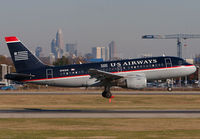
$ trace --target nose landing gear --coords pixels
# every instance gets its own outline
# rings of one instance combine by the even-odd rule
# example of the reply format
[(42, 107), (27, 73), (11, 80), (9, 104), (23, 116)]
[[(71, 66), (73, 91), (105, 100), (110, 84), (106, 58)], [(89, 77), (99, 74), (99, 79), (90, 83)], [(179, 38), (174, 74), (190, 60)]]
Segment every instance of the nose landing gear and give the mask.
[(172, 90), (173, 84), (173, 79), (167, 79), (167, 91), (171, 92), (173, 89)]
[(167, 87), (167, 91), (171, 92), (172, 91), (172, 87)]

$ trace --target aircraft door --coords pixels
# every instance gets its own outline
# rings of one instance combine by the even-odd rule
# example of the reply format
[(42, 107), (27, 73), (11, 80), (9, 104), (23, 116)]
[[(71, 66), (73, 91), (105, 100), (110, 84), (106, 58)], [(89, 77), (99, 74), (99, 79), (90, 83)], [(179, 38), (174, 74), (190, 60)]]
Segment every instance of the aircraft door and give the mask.
[(46, 78), (53, 78), (53, 69), (46, 69)]
[(172, 67), (172, 65), (171, 58), (165, 58), (165, 63), (166, 67)]

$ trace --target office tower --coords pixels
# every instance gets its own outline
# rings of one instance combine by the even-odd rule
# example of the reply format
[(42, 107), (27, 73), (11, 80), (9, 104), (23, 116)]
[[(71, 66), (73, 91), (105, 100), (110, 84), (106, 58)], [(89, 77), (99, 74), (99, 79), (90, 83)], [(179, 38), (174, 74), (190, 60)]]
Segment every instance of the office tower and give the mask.
[(109, 50), (110, 54), (109, 52), (110, 58), (110, 60), (112, 60), (117, 57), (116, 52), (116, 46), (114, 41), (111, 41), (109, 44)]
[(38, 46), (37, 48), (36, 46), (35, 54), (37, 57), (41, 57), (42, 49), (42, 47)]
[(70, 56), (77, 56), (77, 44), (71, 43), (67, 43), (66, 46), (66, 52), (69, 53)]
[(62, 31), (63, 30), (59, 29), (56, 34), (56, 45), (58, 49), (58, 56), (56, 57), (61, 58), (63, 55), (64, 51), (64, 47), (63, 36)]
[(56, 46), (59, 46), (57, 47), (63, 50), (64, 48), (63, 36), (62, 31), (63, 30), (59, 29), (56, 34)]
[(101, 57), (104, 61), (108, 61), (109, 59), (109, 47), (101, 47)]
[(56, 59), (57, 57), (58, 59), (58, 47), (56, 45), (56, 39), (53, 39), (51, 43), (51, 53), (53, 53)]
[(109, 51), (109, 47), (105, 47), (105, 61), (108, 61), (110, 57)]
[(108, 61), (109, 59), (109, 48), (107, 47), (93, 47), (92, 50), (92, 54), (93, 58), (99, 59), (103, 59), (104, 61)]
[(109, 47), (93, 47), (92, 50), (92, 54), (93, 58), (99, 59), (103, 59), (104, 61), (108, 61), (110, 57), (109, 53), (110, 55), (109, 51)]
[(50, 64), (53, 64), (55, 61), (55, 56), (52, 52), (51, 54), (50, 52), (49, 57)]
[(92, 49), (92, 53), (93, 57), (97, 59), (101, 59), (102, 58), (101, 55), (102, 57), (101, 52), (101, 47), (93, 47)]
[(105, 49), (105, 47), (101, 47), (101, 58), (105, 61), (106, 54)]
[(64, 52), (64, 47), (63, 36), (62, 31), (63, 30), (59, 29), (56, 34), (56, 39), (53, 39), (51, 43), (51, 51), (54, 55), (56, 59), (59, 58), (61, 58), (63, 56)]

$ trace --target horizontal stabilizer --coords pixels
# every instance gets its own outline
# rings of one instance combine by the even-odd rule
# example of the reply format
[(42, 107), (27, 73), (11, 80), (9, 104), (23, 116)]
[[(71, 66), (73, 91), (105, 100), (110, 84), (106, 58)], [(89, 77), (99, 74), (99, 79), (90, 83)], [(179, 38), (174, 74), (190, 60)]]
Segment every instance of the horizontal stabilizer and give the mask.
[(36, 77), (33, 75), (28, 74), (14, 73), (9, 73), (11, 74), (6, 74), (5, 77), (7, 79), (17, 81), (21, 81), (31, 79), (31, 77)]

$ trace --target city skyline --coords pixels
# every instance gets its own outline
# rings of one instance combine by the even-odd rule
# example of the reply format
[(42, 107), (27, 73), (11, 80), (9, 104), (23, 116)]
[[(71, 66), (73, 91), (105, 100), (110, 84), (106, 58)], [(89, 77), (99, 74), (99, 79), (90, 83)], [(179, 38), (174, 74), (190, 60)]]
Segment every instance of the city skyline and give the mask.
[[(50, 47), (51, 47), (51, 51), (47, 57), (51, 57), (52, 60), (54, 55), (55, 59), (57, 59), (61, 58), (63, 56), (68, 57), (68, 56), (72, 57), (76, 57), (78, 56), (78, 52), (77, 43), (66, 43), (64, 46), (63, 34), (61, 29), (58, 29), (57, 33), (56, 34), (56, 38), (54, 38), (52, 39)], [(117, 50), (116, 46), (115, 41), (111, 41), (107, 46), (96, 46), (91, 48), (91, 52), (87, 52), (87, 53), (80, 55), (79, 53), (79, 56), (83, 56), (86, 54), (90, 53), (93, 57), (95, 59), (101, 59), (104, 61), (113, 60), (119, 58), (117, 55)], [(36, 47), (35, 53), (39, 58), (42, 51), (42, 47)]]
[[(180, 1), (178, 0), (161, 1), (157, 0), (146, 1), (136, 0), (86, 0), (82, 1), (78, 0), (56, 1), (46, 1), (48, 0), (41, 1), (37, 0), (33, 1), (24, 1), (26, 0), (13, 1), (11, 5), (9, 1), (2, 0), (0, 7), (0, 18), (2, 19), (0, 23), (0, 54), (4, 54), (9, 55), (3, 38), (6, 36), (16, 36), (28, 46), (33, 52), (37, 46), (42, 46), (46, 56), (49, 54), (51, 50), (49, 46), (58, 28), (62, 29), (64, 35), (63, 39), (65, 44), (68, 42), (77, 42), (79, 45), (79, 51), (83, 53), (88, 53), (92, 47), (99, 46), (105, 46), (114, 39), (118, 47), (118, 51), (117, 55), (123, 58), (137, 57), (144, 53), (150, 53), (154, 56), (164, 55), (169, 55), (176, 56), (176, 40), (142, 40), (140, 36), (147, 34), (161, 34), (161, 35), (182, 33), (193, 34), (199, 34), (200, 30), (199, 26), (200, 20), (198, 17), (200, 1), (194, 0), (189, 1), (185, 0)], [(185, 43), (189, 46), (184, 48), (183, 53), (184, 57), (194, 57), (195, 55), (200, 53), (200, 40), (189, 40)]]

